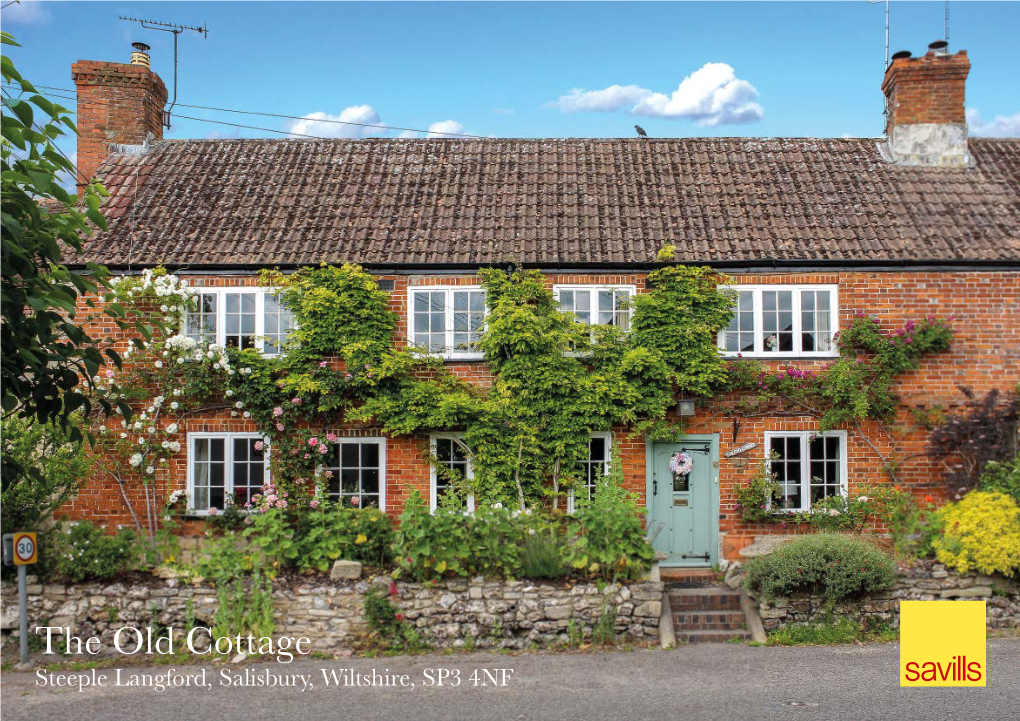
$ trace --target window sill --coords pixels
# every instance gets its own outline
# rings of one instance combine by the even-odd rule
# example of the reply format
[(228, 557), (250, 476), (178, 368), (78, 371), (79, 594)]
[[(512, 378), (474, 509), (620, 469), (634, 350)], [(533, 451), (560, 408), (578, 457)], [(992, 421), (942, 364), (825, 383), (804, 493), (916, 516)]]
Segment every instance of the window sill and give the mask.
[(828, 353), (806, 354), (781, 354), (731, 353), (725, 352), (721, 355), (728, 360), (748, 359), (786, 361), (791, 360), (815, 360), (836, 359), (840, 357), (838, 352)]

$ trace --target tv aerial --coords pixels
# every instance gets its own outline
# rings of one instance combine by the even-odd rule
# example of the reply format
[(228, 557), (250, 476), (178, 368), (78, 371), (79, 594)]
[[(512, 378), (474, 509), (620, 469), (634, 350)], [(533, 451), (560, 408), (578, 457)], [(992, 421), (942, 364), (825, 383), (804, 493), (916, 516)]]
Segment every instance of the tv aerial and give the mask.
[(208, 27), (197, 27), (160, 21), (123, 16), (118, 16), (121, 20), (139, 23), (144, 29), (157, 30), (173, 34), (174, 50), (173, 98), (169, 105), (164, 111), (163, 124), (169, 129), (171, 112), (177, 101), (178, 48), (178, 36), (185, 31), (192, 31), (202, 34), (204, 38), (208, 38)]

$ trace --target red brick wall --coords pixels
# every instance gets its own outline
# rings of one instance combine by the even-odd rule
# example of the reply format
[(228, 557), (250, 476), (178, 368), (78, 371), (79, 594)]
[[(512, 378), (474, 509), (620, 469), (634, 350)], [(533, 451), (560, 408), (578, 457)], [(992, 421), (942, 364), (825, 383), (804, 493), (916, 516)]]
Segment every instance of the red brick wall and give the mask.
[(965, 97), (965, 82), (971, 66), (965, 50), (953, 55), (937, 56), (930, 52), (920, 57), (893, 60), (886, 72), (882, 86), (889, 108), (887, 131), (894, 125), (923, 124), (964, 124), (966, 120), (964, 107)]
[[(891, 428), (900, 465), (896, 475), (903, 486), (923, 495), (942, 496), (940, 468), (923, 454), (928, 433), (914, 423), (909, 407), (940, 404), (950, 409), (962, 401), (961, 385), (982, 393), (992, 388), (1008, 389), (1020, 382), (1020, 272), (836, 272), (832, 273), (771, 273), (735, 276), (735, 282), (751, 284), (837, 284), (839, 291), (839, 327), (846, 327), (858, 311), (877, 316), (885, 327), (893, 328), (926, 316), (952, 317), (957, 336), (950, 351), (923, 360), (920, 368), (901, 377), (896, 389), (905, 404)], [(696, 417), (689, 420), (688, 430), (693, 433), (719, 433), (721, 454), (750, 441), (760, 445), (738, 459), (721, 458), (719, 471), (721, 506), (720, 528), (727, 557), (752, 541), (754, 535), (784, 531), (775, 525), (754, 526), (743, 524), (735, 508), (737, 487), (751, 478), (764, 453), (764, 431), (817, 429), (815, 418), (786, 415), (751, 417), (726, 415), (720, 403), (699, 407)], [(412, 486), (428, 498), (429, 474), (426, 437), (388, 439), (386, 447), (387, 512), (398, 515)], [(97, 477), (66, 509), (70, 516), (112, 524), (131, 523), (115, 485)], [(852, 494), (865, 484), (891, 482), (881, 469), (881, 462), (853, 426), (848, 431), (849, 485)], [(382, 276), (395, 282), (389, 306), (400, 316), (395, 342), (406, 343), (407, 329), (406, 309), (408, 285), (477, 284), (474, 276), (400, 276)], [(630, 436), (625, 428), (615, 428), (612, 441), (620, 451), (627, 485), (644, 499), (646, 471), (644, 439)], [(549, 274), (547, 284), (629, 284), (644, 292), (644, 274), (605, 275)], [(221, 410), (206, 417), (187, 420), (184, 431), (255, 431), (254, 425)], [(186, 485), (186, 457), (182, 451), (168, 474), (160, 480), (160, 495)], [(483, 362), (456, 362), (448, 365), (458, 375), (483, 384), (491, 379)], [(894, 442), (871, 422), (862, 427), (867, 439), (888, 456)], [(208, 285), (258, 285), (256, 277), (192, 277), (194, 283)], [(776, 367), (822, 368), (831, 360), (774, 361)], [(378, 428), (335, 429), (339, 435), (379, 435)], [(733, 417), (740, 422), (738, 437), (733, 439)]]
[(159, 140), (163, 137), (163, 109), (169, 96), (161, 78), (145, 66), (95, 61), (80, 61), (72, 66), (72, 74), (77, 90), (77, 122), (79, 133), (77, 149), (78, 183), (82, 185), (90, 180), (108, 154), (110, 143), (139, 145), (143, 143), (150, 132)]

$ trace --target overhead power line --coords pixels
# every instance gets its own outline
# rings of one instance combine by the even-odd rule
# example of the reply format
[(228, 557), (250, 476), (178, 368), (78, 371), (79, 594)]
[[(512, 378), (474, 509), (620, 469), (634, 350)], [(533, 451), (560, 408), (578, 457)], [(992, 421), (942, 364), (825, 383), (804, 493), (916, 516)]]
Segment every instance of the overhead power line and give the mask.
[[(310, 122), (351, 126), (383, 130), (416, 132), (437, 135), (460, 137), (475, 139), (486, 139), (485, 136), (475, 135), (465, 133), (445, 132), (427, 130), (397, 126), (363, 123), (330, 119), (321, 119), (267, 112), (241, 110), (208, 106), (195, 105), (183, 103), (176, 103), (180, 107), (219, 112), (297, 120), (302, 120)], [(38, 85), (34, 87), (66, 93), (76, 94), (77, 90), (42, 85)], [(279, 132), (306, 137), (319, 137), (295, 133), (265, 129), (271, 132)], [(75, 98), (58, 96), (67, 101)], [(175, 117), (186, 118), (188, 117), (174, 113)], [(237, 127), (253, 127), (251, 126), (237, 125)]]

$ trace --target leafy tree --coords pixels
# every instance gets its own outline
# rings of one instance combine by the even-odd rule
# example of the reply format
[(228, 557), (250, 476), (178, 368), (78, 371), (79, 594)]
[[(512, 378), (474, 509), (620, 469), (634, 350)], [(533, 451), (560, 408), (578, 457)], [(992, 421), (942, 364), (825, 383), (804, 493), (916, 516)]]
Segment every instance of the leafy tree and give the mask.
[(1018, 426), (1020, 422), (1020, 393), (1015, 391), (1004, 393), (996, 389), (991, 390), (983, 398), (964, 387), (962, 391), (967, 399), (960, 413), (950, 416), (944, 423), (933, 430), (929, 440), (929, 454), (943, 462), (945, 482), (954, 493), (960, 494), (976, 487), (989, 463), (1002, 463), (1016, 457), (1018, 448)]
[[(80, 305), (95, 307), (93, 297), (108, 287), (110, 273), (106, 268), (93, 263), (85, 264), (86, 273), (73, 272), (63, 263), (65, 252), (81, 252), (84, 239), (94, 227), (105, 228), (105, 221), (99, 207), (104, 191), (97, 182), (84, 187), (80, 203), (59, 184), (61, 174), (75, 174), (75, 167), (57, 148), (54, 140), (76, 130), (67, 109), (46, 99), (19, 72), (6, 54), (1, 58), (3, 83), (16, 87), (13, 92), (4, 91), (2, 122), (2, 334), (2, 408), (5, 415), (13, 414), (43, 422), (55, 421), (68, 429), (68, 441), (82, 441), (82, 432), (68, 423), (73, 413), (80, 410), (87, 416), (98, 406), (107, 414), (113, 409), (109, 394), (84, 394), (82, 383), (90, 384), (108, 360), (119, 367), (120, 358), (107, 341), (96, 341), (86, 331), (78, 310)], [(32, 471), (5, 457), (3, 464), (4, 485), (18, 475)], [(102, 311), (117, 319), (123, 310), (114, 304)], [(2, 44), (18, 45), (8, 33), (2, 33)]]

